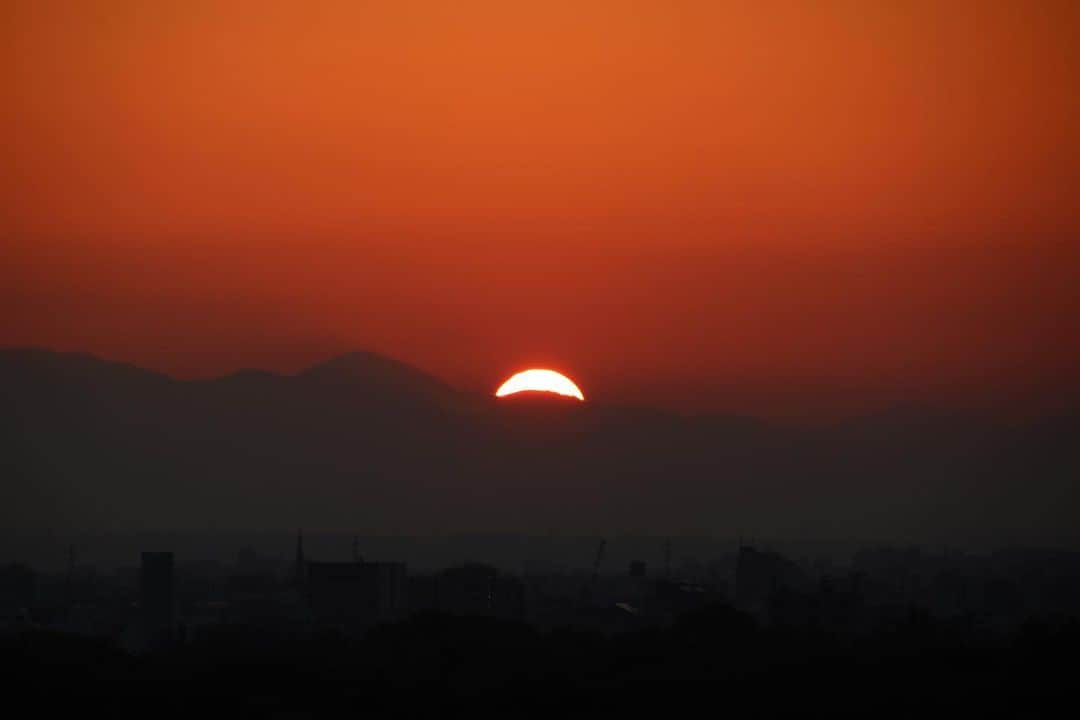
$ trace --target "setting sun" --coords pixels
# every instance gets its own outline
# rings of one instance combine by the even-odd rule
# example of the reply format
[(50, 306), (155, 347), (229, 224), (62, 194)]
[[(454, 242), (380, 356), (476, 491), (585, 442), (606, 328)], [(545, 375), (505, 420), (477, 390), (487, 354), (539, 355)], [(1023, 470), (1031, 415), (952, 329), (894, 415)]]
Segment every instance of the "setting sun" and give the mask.
[(533, 391), (548, 392), (584, 401), (584, 397), (581, 391), (575, 383), (564, 375), (555, 371), (546, 369), (530, 369), (515, 374), (503, 383), (495, 393), (496, 397), (503, 397), (525, 391)]

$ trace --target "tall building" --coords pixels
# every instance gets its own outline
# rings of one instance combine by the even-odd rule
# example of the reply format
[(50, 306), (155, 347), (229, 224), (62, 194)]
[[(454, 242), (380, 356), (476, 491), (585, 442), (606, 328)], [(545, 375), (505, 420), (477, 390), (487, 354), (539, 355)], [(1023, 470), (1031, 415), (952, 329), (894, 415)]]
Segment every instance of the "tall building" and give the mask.
[(500, 575), (496, 568), (481, 564), (467, 564), (462, 566), (446, 569), (437, 578), (437, 597), (438, 609), (442, 612), (460, 615), (481, 615), (521, 620), (525, 613), (525, 595), (524, 586), (518, 578)]
[(757, 612), (766, 610), (770, 601), (778, 592), (789, 591), (802, 592), (810, 586), (808, 578), (798, 565), (778, 553), (758, 550), (744, 545), (739, 551), (736, 564), (735, 591), (736, 603), (741, 609)]
[(140, 580), (140, 601), (142, 638), (145, 649), (156, 649), (169, 645), (173, 640), (175, 621), (174, 557), (172, 552), (143, 552), (141, 557)]
[(406, 564), (393, 562), (309, 562), (307, 566), (307, 595), (314, 620), (319, 623), (360, 627), (400, 619), (407, 610), (407, 593)]

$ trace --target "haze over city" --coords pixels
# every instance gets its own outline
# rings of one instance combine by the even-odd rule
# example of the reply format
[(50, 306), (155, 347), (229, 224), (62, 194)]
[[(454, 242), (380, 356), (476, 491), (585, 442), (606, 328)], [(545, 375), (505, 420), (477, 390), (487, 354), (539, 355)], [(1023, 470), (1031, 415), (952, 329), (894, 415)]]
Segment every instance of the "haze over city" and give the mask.
[(157, 0), (6, 0), (0, 11), (0, 663), (8, 704), (48, 716), (99, 711), (112, 717), (545, 717), (685, 714), (1042, 717), (1068, 706), (1080, 618), (1080, 4), (1069, 0), (456, 0)]

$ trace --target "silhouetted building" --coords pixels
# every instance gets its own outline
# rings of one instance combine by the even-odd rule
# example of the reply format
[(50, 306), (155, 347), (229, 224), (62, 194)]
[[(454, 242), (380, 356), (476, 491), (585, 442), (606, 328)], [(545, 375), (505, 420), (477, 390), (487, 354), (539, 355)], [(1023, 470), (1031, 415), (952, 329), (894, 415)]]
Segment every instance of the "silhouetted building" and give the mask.
[(794, 591), (801, 592), (807, 590), (810, 584), (805, 574), (794, 562), (775, 552), (759, 551), (751, 547), (744, 546), (740, 548), (736, 564), (736, 604), (743, 609), (756, 612), (766, 611), (774, 594), (780, 591)]
[(463, 615), (481, 615), (513, 619), (523, 618), (525, 610), (525, 591), (523, 583), (517, 578), (500, 575), (495, 568), (481, 564), (469, 564), (445, 570), (438, 578), (437, 588), (439, 609), (444, 612)]
[(0, 567), (0, 608), (28, 608), (33, 605), (36, 585), (36, 579), (35, 572), (29, 567), (14, 562)]
[(236, 557), (235, 567), (237, 572), (244, 574), (255, 572), (259, 569), (259, 559), (258, 555), (254, 549), (250, 547), (244, 547), (239, 550)]
[(701, 584), (670, 581), (657, 581), (653, 588), (653, 595), (648, 602), (648, 609), (651, 615), (667, 619), (672, 619), (691, 611), (701, 609), (722, 599), (720, 595), (711, 588)]
[(174, 572), (174, 557), (172, 552), (142, 552), (140, 573), (140, 600), (142, 637), (145, 649), (154, 649), (166, 646), (172, 642), (175, 619), (174, 615), (175, 595)]
[(407, 579), (409, 609), (412, 613), (435, 612), (439, 611), (438, 578), (432, 574), (422, 576), (412, 576)]
[(407, 610), (406, 564), (392, 562), (309, 562), (307, 566), (307, 590), (310, 607), (316, 622), (354, 626), (362, 626), (399, 619)]
[(225, 597), (234, 602), (245, 597), (256, 596), (266, 596), (274, 593), (278, 586), (278, 582), (274, 576), (264, 573), (233, 574), (225, 578), (223, 587)]

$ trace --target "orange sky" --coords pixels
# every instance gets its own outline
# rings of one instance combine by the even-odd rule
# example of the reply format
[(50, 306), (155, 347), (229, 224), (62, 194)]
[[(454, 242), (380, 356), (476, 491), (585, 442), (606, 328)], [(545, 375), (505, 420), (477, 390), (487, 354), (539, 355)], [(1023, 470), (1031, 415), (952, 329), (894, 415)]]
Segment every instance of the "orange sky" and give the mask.
[(622, 0), (313, 2), (10, 0), (1, 8), (0, 343), (88, 351), (185, 376), (208, 376), (247, 365), (288, 371), (349, 348), (373, 349), (414, 363), (466, 388), (491, 388), (520, 365), (552, 364), (576, 377), (589, 397), (768, 415), (820, 417), (909, 401), (1004, 407), (1043, 402), (1080, 387), (1080, 248), (1080, 4), (1072, 2), (898, 2)]

